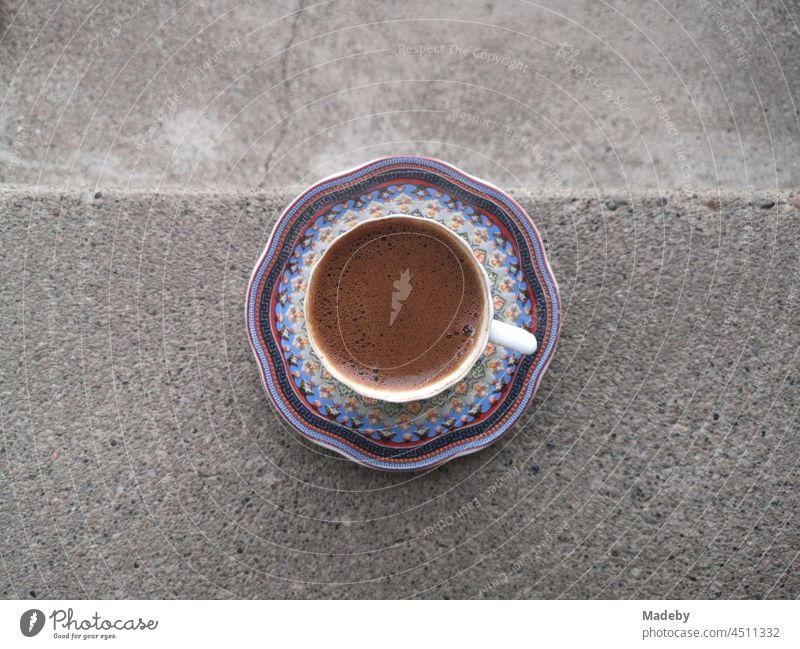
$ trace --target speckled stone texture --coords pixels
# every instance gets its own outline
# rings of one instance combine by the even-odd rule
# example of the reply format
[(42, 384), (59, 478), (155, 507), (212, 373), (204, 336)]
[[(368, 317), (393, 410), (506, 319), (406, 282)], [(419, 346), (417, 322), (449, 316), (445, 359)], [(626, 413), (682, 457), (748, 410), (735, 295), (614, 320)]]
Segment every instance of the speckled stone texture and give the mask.
[(794, 598), (800, 596), (800, 518), (798, 409), (800, 198), (795, 194), (632, 194), (623, 196), (515, 193), (542, 231), (562, 296), (564, 319), (559, 350), (525, 419), (490, 449), (423, 474), (387, 475), (364, 469), (305, 442), (279, 419), (264, 395), (245, 335), (243, 305), (248, 276), (276, 217), (292, 196), (285, 193), (64, 193), (5, 188), (0, 193), (0, 432), (0, 595), (6, 598), (440, 597), (449, 598)]

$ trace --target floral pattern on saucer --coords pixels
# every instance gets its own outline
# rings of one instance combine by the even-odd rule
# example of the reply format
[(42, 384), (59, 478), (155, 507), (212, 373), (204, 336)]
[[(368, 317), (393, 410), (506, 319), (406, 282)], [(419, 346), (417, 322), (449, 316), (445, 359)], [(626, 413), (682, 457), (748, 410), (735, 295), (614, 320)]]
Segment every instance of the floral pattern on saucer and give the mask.
[[(554, 351), (560, 322), (557, 289), (535, 229), (517, 204), (495, 189), (435, 160), (413, 157), (383, 159), (307, 190), (280, 218), (250, 281), (247, 304), (248, 332), (269, 395), (288, 422), (309, 438), (374, 469), (421, 469), (486, 446), (520, 416)], [(333, 378), (322, 365), (312, 349), (305, 330), (304, 301), (311, 269), (332, 240), (361, 221), (392, 214), (406, 214), (436, 220), (446, 225), (468, 242), (490, 277), (496, 317), (535, 332), (540, 345), (535, 355), (526, 357), (489, 343), (467, 378), (434, 398), (399, 405), (362, 397)], [(493, 191), (506, 198), (514, 210), (491, 195)]]

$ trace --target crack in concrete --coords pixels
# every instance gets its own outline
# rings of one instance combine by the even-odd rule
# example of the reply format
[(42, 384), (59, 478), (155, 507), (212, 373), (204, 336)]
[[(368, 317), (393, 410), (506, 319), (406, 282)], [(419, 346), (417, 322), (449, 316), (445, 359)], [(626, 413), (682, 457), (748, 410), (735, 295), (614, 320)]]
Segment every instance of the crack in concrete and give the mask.
[(297, 38), (299, 21), (305, 7), (305, 0), (299, 0), (298, 7), (290, 26), (289, 38), (285, 44), (280, 59), (280, 78), (283, 82), (280, 87), (281, 95), (277, 103), (284, 109), (279, 113), (285, 116), (280, 123), (279, 130), (273, 145), (266, 158), (264, 165), (264, 175), (258, 186), (263, 187), (267, 176), (270, 170), (270, 166), (273, 157), (287, 135), (288, 129), (288, 122), (286, 118), (291, 112), (291, 105), (289, 99), (288, 62), (290, 49)]

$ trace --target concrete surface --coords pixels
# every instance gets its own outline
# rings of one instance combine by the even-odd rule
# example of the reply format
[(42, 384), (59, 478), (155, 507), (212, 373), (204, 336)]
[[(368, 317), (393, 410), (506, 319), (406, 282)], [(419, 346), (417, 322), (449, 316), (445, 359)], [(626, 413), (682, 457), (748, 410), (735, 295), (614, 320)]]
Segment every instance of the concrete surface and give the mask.
[(242, 304), (248, 275), (275, 217), (292, 192), (229, 193), (75, 192), (5, 188), (0, 193), (0, 424), (0, 595), (7, 598), (304, 597), (797, 598), (800, 594), (800, 505), (798, 417), (800, 195), (790, 192), (600, 195), (578, 192), (517, 194), (544, 233), (565, 309), (560, 348), (524, 422), (490, 449), (418, 476), (385, 475), (361, 468), (306, 443), (283, 425), (265, 399), (245, 335)]
[(797, 2), (702, 0), (659, 2), (419, 0), (162, 1), (4, 0), (0, 2), (0, 182), (42, 185), (55, 188), (226, 189), (300, 188), (317, 178), (381, 155), (413, 152), (444, 158), (503, 186), (538, 188), (672, 188), (689, 189), (744, 188), (795, 189), (800, 181), (800, 128), (797, 91), (800, 78), (800, 9)]
[[(532, 2), (327, 0), (249, 1), (0, 1), (0, 597), (146, 597), (648, 597), (731, 598), (800, 596), (798, 297), (800, 142), (797, 90), (800, 79), (800, 10), (796, 2)], [(546, 237), (566, 312), (559, 350), (525, 422), (491, 449), (418, 476), (383, 475), (360, 468), (298, 439), (274, 413), (263, 393), (245, 336), (242, 307), (248, 275), (278, 212), (305, 184), (382, 154), (432, 154), (518, 193)]]

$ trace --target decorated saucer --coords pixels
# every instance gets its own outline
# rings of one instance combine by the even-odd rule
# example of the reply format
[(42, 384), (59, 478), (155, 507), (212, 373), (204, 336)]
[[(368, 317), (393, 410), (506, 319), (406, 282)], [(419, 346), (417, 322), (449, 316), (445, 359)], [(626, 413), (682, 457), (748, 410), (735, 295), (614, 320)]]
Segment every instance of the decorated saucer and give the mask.
[[(561, 319), (559, 292), (536, 227), (518, 203), (498, 189), (440, 161), (415, 155), (383, 158), (324, 180), (304, 191), (280, 216), (252, 273), (246, 297), (246, 318), (249, 340), (258, 364), (265, 391), (283, 418), (305, 437), (367, 467), (392, 471), (421, 470), (481, 449), (494, 442), (518, 420), (528, 406), (555, 351)], [(304, 303), (310, 270), (335, 237), (362, 221), (391, 214), (408, 214), (436, 220), (448, 226), (468, 242), (490, 277), (496, 317), (533, 332), (540, 344), (535, 354), (525, 356), (488, 343), (469, 375), (458, 384), (430, 399), (399, 404), (362, 397), (333, 378), (323, 367), (310, 346), (304, 319)]]

